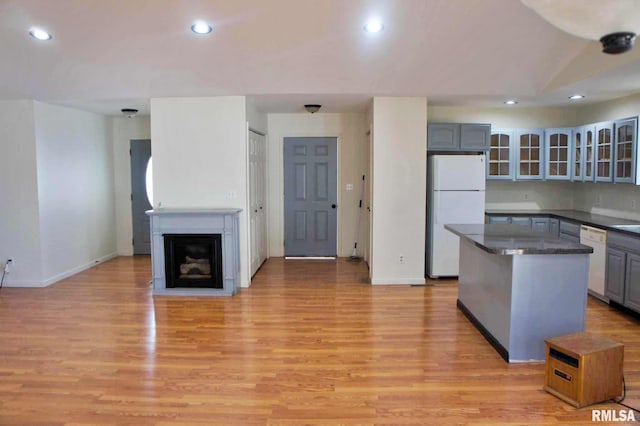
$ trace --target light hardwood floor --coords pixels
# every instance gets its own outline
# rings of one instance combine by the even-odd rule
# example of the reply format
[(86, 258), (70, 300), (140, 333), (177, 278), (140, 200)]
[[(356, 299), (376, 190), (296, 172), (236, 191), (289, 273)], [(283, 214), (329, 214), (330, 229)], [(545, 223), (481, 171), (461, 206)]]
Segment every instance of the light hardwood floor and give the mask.
[[(44, 289), (3, 288), (0, 292), (0, 425), (177, 425), (188, 424), (215, 425), (347, 425), (550, 424), (591, 424), (591, 408), (622, 409), (612, 403), (577, 409), (542, 391), (544, 368), (543, 363), (508, 365), (456, 308), (457, 280), (441, 280), (433, 286), (371, 286), (366, 283), (366, 265), (342, 260), (335, 262), (269, 260), (257, 274), (251, 287), (230, 298), (203, 298), (152, 297), (149, 286), (150, 262), (149, 257), (121, 257)], [(640, 407), (640, 329), (638, 321), (589, 298), (587, 330), (610, 337), (625, 344), (625, 372), (629, 404)]]

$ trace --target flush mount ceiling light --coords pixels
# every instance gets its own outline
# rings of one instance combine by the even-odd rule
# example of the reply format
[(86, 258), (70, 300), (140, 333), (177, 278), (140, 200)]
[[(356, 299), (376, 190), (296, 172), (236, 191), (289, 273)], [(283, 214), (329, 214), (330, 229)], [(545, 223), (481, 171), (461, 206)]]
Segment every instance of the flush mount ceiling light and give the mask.
[(137, 109), (127, 108), (123, 108), (125, 109), (121, 109), (121, 111), (127, 118), (131, 118), (135, 116), (138, 112), (138, 110)]
[(384, 28), (384, 27), (383, 23), (379, 20), (375, 19), (367, 22), (364, 26), (364, 30), (369, 33), (377, 33), (381, 32)]
[(603, 52), (613, 54), (626, 52), (632, 48), (636, 36), (636, 32), (640, 31), (640, 8), (636, 0), (520, 0), (524, 4), (536, 12), (543, 18), (556, 27), (570, 34), (587, 39), (601, 41), (603, 48)]
[(312, 114), (318, 112), (321, 107), (321, 105), (319, 104), (305, 104), (304, 106), (307, 112), (312, 113)]
[(508, 100), (504, 102), (504, 104), (509, 105), (515, 105), (519, 103), (515, 100)]
[(41, 29), (37, 28), (32, 28), (29, 32), (30, 35), (34, 38), (38, 40), (45, 41), (51, 40), (52, 36), (47, 32)]
[(577, 94), (573, 94), (575, 95), (569, 96), (570, 101), (571, 100), (580, 100), (585, 98), (585, 95)]
[(192, 32), (193, 32), (197, 34), (207, 34), (211, 32), (212, 30), (212, 26), (211, 26), (207, 23), (203, 21), (197, 21), (192, 24), (191, 28)]

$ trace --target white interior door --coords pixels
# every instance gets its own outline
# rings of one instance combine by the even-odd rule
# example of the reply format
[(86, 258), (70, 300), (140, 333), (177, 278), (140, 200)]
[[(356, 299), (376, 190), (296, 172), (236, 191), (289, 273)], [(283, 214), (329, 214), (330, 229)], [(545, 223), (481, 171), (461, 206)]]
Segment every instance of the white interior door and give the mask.
[(250, 252), (251, 274), (252, 276), (267, 258), (266, 223), (266, 145), (265, 136), (250, 130), (248, 143), (249, 159), (249, 180), (250, 212), (249, 216), (250, 224)]

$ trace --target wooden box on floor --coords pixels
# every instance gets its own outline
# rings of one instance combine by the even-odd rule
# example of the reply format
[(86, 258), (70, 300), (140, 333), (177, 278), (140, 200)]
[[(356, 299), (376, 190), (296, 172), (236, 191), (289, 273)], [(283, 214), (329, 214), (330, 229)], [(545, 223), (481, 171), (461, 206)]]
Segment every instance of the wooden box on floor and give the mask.
[(622, 396), (623, 390), (623, 367), (624, 345), (607, 338), (587, 333), (575, 333), (545, 340), (546, 346), (546, 369), (544, 390), (577, 407), (582, 407)]

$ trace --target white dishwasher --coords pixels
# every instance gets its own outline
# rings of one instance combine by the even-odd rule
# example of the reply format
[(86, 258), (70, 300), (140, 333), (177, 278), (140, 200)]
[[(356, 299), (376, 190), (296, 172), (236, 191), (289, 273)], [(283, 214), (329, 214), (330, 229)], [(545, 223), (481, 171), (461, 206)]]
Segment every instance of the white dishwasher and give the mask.
[(585, 225), (581, 225), (580, 234), (580, 243), (589, 246), (593, 248), (593, 252), (590, 257), (588, 284), (589, 293), (602, 300), (608, 301), (604, 294), (605, 292), (605, 273), (606, 251), (607, 231), (605, 230)]

